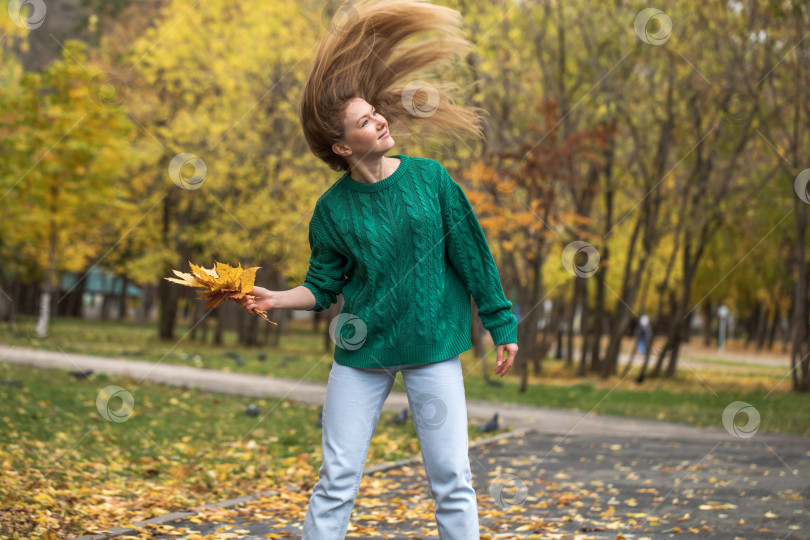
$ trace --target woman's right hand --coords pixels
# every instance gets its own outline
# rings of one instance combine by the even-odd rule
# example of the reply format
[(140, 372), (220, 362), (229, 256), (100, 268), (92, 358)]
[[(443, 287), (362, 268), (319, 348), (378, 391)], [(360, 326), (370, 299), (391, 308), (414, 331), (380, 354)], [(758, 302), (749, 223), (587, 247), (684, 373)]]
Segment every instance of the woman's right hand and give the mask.
[(233, 300), (247, 310), (250, 314), (255, 315), (255, 310), (264, 311), (268, 311), (276, 307), (273, 298), (273, 292), (267, 289), (260, 287), (253, 287), (251, 291), (243, 298)]

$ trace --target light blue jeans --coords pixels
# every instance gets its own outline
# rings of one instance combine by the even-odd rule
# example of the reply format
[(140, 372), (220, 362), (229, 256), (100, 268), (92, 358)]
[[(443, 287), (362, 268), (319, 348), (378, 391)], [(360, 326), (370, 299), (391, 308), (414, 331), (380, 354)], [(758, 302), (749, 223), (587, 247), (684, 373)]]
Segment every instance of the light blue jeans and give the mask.
[(479, 532), (476, 493), (473, 489), (468, 452), (467, 412), (460, 359), (457, 355), (447, 360), (418, 366), (400, 366), (373, 369), (348, 367), (333, 362), (328, 381), (322, 421), (323, 463), (319, 471), (319, 480), (313, 488), (304, 524), (302, 540), (340, 540), (344, 539), (365, 466), (370, 441), (378, 423), (383, 404), (392, 388), (397, 371), (402, 371), (412, 419), (420, 444), (423, 463), (435, 504), (434, 512), (441, 540), (479, 540)]

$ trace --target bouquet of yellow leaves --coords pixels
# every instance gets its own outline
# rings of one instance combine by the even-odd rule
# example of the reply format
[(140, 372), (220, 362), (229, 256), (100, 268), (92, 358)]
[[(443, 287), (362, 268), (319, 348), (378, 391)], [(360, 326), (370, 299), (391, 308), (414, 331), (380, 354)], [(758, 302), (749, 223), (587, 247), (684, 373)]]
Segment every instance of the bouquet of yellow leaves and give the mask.
[[(222, 304), (226, 298), (240, 299), (251, 295), (247, 294), (253, 289), (256, 273), (260, 267), (255, 267), (243, 269), (240, 264), (235, 268), (219, 262), (215, 262), (215, 267), (209, 269), (189, 263), (192, 274), (172, 270), (178, 278), (168, 277), (163, 279), (187, 286), (203, 289), (197, 299), (208, 299), (205, 308), (215, 308)], [(265, 310), (255, 310), (255, 313), (273, 324), (277, 324), (269, 319)]]

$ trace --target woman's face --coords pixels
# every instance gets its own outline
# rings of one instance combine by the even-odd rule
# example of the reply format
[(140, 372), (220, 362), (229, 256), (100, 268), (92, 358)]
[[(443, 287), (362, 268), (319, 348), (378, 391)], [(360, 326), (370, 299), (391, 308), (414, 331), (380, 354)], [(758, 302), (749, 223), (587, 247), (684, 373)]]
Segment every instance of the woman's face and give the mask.
[(333, 151), (345, 157), (353, 154), (355, 161), (370, 157), (382, 156), (393, 147), (394, 141), (388, 132), (388, 124), (385, 118), (371, 105), (362, 98), (356, 97), (350, 100), (344, 110), (343, 118), (344, 136), (342, 141), (333, 145)]

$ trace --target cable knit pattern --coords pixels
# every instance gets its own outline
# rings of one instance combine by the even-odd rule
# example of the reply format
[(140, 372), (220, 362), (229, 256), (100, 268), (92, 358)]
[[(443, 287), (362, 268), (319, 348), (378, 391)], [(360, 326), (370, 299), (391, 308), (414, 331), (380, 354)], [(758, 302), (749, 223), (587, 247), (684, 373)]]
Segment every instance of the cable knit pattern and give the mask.
[(318, 199), (310, 224), (309, 239), (312, 252), (304, 284), (317, 299), (313, 311), (323, 311), (337, 300), (337, 295), (342, 293), (345, 301), (335, 329), (335, 362), (354, 367), (385, 367), (404, 364), (420, 365), (445, 360), (470, 349), (471, 293), (475, 301), (484, 326), (491, 334), (495, 345), (516, 342), (517, 321), (504, 294), (498, 273), (484, 234), (464, 192), (437, 160), (393, 155), (401, 161), (395, 172), (381, 181), (366, 183), (352, 179), (347, 172)]
[[(411, 281), (407, 278), (412, 278), (415, 292), (408, 304), (409, 311), (407, 319), (412, 325), (412, 334), (416, 340), (423, 340), (431, 338), (436, 321), (436, 311), (429, 306), (429, 302), (432, 295), (419, 293), (419, 291), (427, 291), (431, 285), (429, 278), (430, 270), (430, 258), (417, 259), (414, 255), (427, 253), (430, 243), (434, 241), (431, 237), (429, 228), (419, 220), (425, 215), (424, 208), (419, 204), (425, 193), (418, 178), (411, 183), (406, 180), (400, 181), (396, 185), (400, 192), (408, 220), (407, 232), (411, 237), (411, 251), (407, 256), (407, 261), (403, 259), (406, 269), (411, 275), (403, 274), (403, 279)], [(414, 192), (417, 196), (413, 197), (408, 191)]]
[(392, 225), (393, 221), (390, 215), (387, 198), (382, 196), (373, 197), (375, 215), (375, 219), (367, 222), (370, 227), (376, 227), (379, 233), (379, 242), (370, 245), (371, 251), (374, 255), (373, 266), (377, 268), (389, 268), (391, 272), (382, 272), (380, 283), (371, 314), (375, 332), (370, 332), (368, 336), (376, 338), (384, 343), (373, 342), (369, 344), (376, 346), (380, 345), (385, 348), (394, 348), (396, 337), (399, 332), (399, 325), (392, 325), (388, 327), (388, 333), (383, 331), (391, 313), (396, 313), (400, 303), (396, 300), (402, 291), (397, 285), (397, 268), (391, 263), (397, 261), (395, 241), (392, 231)]

